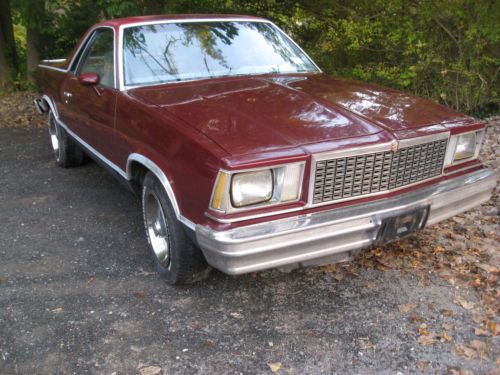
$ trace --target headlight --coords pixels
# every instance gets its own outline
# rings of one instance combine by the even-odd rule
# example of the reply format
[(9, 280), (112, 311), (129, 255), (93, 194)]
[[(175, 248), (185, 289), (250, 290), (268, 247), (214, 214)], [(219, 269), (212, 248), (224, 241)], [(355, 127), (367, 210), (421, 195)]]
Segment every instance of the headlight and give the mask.
[(275, 204), (292, 202), (299, 200), (300, 196), (304, 166), (303, 162), (255, 170), (238, 172), (232, 172), (220, 171), (213, 190), (210, 208), (224, 212), (232, 212), (247, 208), (266, 206)]
[(478, 157), (484, 133), (484, 129), (479, 131), (456, 135), (451, 137), (449, 143), (445, 160), (445, 165), (448, 166), (456, 163), (473, 159)]
[(264, 171), (241, 173), (236, 174), (232, 177), (231, 192), (231, 199), (234, 207), (240, 207), (265, 202), (271, 199), (273, 191), (273, 175), (271, 170), (262, 170)]
[(458, 137), (457, 143), (454, 156), (454, 161), (461, 160), (473, 157), (475, 152), (476, 144), (476, 133), (470, 133), (468, 134), (462, 135)]

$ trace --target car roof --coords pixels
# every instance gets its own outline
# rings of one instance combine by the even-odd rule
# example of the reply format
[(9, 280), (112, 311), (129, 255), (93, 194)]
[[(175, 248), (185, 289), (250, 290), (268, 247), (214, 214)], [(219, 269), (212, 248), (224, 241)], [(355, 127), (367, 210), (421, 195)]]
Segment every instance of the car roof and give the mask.
[(243, 15), (221, 14), (171, 14), (167, 15), (161, 15), (139, 16), (106, 20), (94, 26), (107, 26), (116, 27), (125, 26), (129, 24), (146, 23), (154, 21), (164, 21), (177, 20), (181, 21), (186, 20), (194, 20), (198, 19), (209, 20), (223, 20), (227, 19), (236, 20), (241, 19), (247, 20), (264, 21), (265, 19), (260, 17)]

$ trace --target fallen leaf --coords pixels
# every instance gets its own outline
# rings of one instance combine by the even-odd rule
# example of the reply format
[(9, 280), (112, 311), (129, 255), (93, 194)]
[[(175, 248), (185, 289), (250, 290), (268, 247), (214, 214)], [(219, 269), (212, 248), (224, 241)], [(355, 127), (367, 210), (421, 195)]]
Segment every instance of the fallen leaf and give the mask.
[(416, 365), (419, 370), (423, 372), (424, 371), (427, 369), (430, 363), (429, 361), (417, 361)]
[(444, 309), (443, 309), (439, 312), (441, 312), (441, 315), (446, 316), (453, 316), (453, 311)]
[(454, 347), (452, 351), (455, 356), (461, 357), (466, 359), (469, 360), (477, 357), (476, 351), (473, 349), (463, 344), (459, 344)]
[(473, 375), (475, 374), (471, 371), (463, 369), (450, 369), (450, 375)]
[(409, 320), (412, 324), (418, 323), (422, 321), (422, 318), (418, 316), (411, 316), (410, 315)]
[(474, 333), (478, 336), (490, 336), (491, 332), (488, 330), (482, 327), (477, 327), (479, 328), (475, 328)]
[(61, 307), (53, 309), (50, 311), (54, 313), (59, 313), (63, 312), (63, 308)]
[(494, 322), (493, 321), (489, 321), (488, 323), (488, 327), (491, 332), (493, 336), (497, 336), (500, 335), (500, 329), (498, 325)]
[(342, 281), (344, 279), (344, 275), (340, 273), (336, 273), (334, 276), (334, 278), (338, 281)]
[(483, 263), (480, 263), (476, 264), (476, 266), (489, 273), (495, 273), (499, 272), (499, 269), (496, 267), (495, 266)]
[(368, 282), (366, 285), (367, 288), (370, 289), (374, 289), (376, 286), (376, 284), (371, 282)]
[(457, 295), (456, 297), (455, 295), (455, 301), (453, 301), (464, 308), (464, 309), (469, 310), (473, 308), (474, 308), (475, 304), (472, 302), (466, 300), (462, 297)]
[(429, 332), (427, 330), (427, 324), (423, 323), (419, 326), (418, 331), (419, 335), (423, 335), (425, 336), (429, 335)]
[(454, 325), (450, 324), (443, 323), (442, 326), (445, 331), (451, 331), (455, 329)]
[(398, 305), (399, 312), (404, 314), (414, 309), (418, 306), (417, 305), (416, 303), (410, 303), (406, 304)]
[(158, 375), (161, 373), (162, 369), (161, 367), (157, 366), (147, 366), (139, 369), (139, 375)]
[(434, 344), (439, 340), (435, 339), (432, 335), (423, 335), (419, 337), (417, 341), (421, 344), (424, 345), (430, 345)]
[(473, 340), (467, 345), (475, 350), (476, 350), (477, 354), (481, 357), (487, 352), (488, 348), (485, 342), (478, 340)]
[(141, 291), (137, 291), (139, 292), (134, 292), (133, 295), (138, 298), (144, 298), (145, 294), (145, 292)]
[(439, 334), (438, 333), (438, 337), (442, 340), (439, 341), (443, 342), (448, 341), (446, 342), (450, 342), (454, 339), (445, 331), (444, 331)]
[(279, 362), (275, 362), (273, 363), (269, 363), (267, 364), (271, 371), (274, 373), (278, 372), (282, 367), (282, 364)]

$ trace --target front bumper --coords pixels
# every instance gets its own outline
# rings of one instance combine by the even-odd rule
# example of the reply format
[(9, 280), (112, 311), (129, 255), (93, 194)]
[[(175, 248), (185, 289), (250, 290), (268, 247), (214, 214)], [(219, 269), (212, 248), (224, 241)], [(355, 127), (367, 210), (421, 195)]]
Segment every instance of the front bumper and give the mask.
[(241, 274), (270, 268), (293, 265), (302, 265), (330, 263), (348, 258), (352, 252), (375, 244), (383, 219), (395, 216), (423, 206), (430, 206), (427, 225), (431, 225), (470, 209), (488, 200), (496, 184), (496, 177), (494, 172), (488, 169), (483, 169), (403, 194), (367, 203), (256, 224), (224, 231), (215, 231), (209, 227), (197, 225), (196, 230), (196, 239), (210, 265), (228, 274)]

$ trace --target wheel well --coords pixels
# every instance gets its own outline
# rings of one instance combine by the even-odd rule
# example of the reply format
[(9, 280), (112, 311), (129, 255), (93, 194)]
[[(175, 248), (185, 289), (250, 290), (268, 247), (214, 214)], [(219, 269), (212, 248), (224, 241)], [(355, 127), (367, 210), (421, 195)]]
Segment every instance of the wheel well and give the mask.
[(132, 161), (129, 167), (130, 179), (130, 183), (134, 191), (137, 195), (141, 195), (143, 181), (145, 176), (149, 169), (140, 163), (136, 161)]

